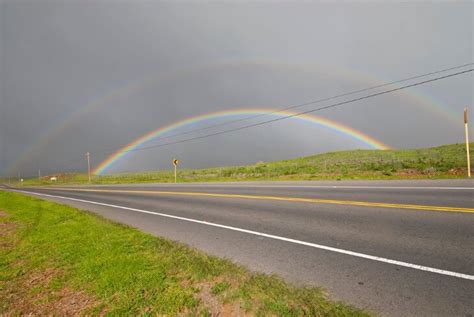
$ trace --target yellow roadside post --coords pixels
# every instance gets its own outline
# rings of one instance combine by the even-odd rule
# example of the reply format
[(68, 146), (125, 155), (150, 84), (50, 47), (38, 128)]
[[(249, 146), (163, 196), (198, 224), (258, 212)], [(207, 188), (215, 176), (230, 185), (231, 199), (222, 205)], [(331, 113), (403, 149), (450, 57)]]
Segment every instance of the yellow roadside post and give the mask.
[(177, 167), (179, 163), (179, 160), (177, 159), (173, 159), (174, 171), (174, 182), (177, 183)]

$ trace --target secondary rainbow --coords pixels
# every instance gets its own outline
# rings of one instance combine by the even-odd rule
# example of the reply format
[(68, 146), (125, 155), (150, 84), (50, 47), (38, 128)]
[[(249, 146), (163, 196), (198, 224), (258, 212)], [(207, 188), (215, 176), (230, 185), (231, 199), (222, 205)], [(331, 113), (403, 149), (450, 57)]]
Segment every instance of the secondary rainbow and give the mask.
[[(161, 83), (179, 79), (183, 76), (187, 76), (197, 73), (214, 69), (234, 67), (238, 68), (244, 65), (266, 66), (274, 68), (280, 68), (287, 67), (288, 69), (300, 72), (314, 72), (317, 70), (323, 73), (337, 74), (342, 77), (356, 81), (366, 82), (374, 85), (389, 81), (380, 80), (380, 76), (373, 74), (366, 74), (365, 71), (340, 68), (334, 65), (329, 66), (316, 64), (313, 62), (295, 63), (282, 60), (277, 60), (265, 58), (254, 57), (248, 59), (232, 58), (228, 59), (201, 65), (187, 66), (181, 69), (174, 69), (168, 72), (161, 73), (157, 76), (151, 76), (139, 81), (114, 89), (107, 94), (81, 107), (76, 107), (77, 110), (70, 114), (68, 114), (66, 118), (55, 121), (60, 124), (51, 125), (48, 131), (37, 140), (24, 149), (17, 159), (10, 164), (7, 169), (11, 173), (16, 173), (23, 166), (34, 161), (36, 155), (40, 153), (44, 153), (55, 139), (63, 136), (64, 132), (80, 119), (84, 115), (93, 113), (106, 105), (113, 105), (114, 101), (129, 97), (142, 91), (153, 84), (159, 85)], [(456, 127), (458, 120), (456, 113), (451, 109), (440, 103), (429, 96), (421, 94), (419, 91), (412, 91), (408, 90), (403, 94), (418, 106), (424, 107), (443, 118), (444, 122), (449, 122), (452, 127)]]
[[(238, 109), (236, 110), (231, 110), (216, 112), (190, 117), (151, 131), (141, 136), (136, 139), (112, 154), (99, 164), (93, 171), (94, 174), (99, 175), (105, 173), (112, 165), (125, 156), (137, 150), (146, 143), (152, 141), (169, 132), (207, 120), (224, 118), (234, 116), (253, 115), (271, 113), (267, 116), (282, 117), (297, 114), (294, 112), (286, 111), (274, 112), (276, 109)], [(334, 131), (340, 134), (345, 135), (362, 143), (370, 148), (383, 150), (391, 148), (388, 145), (351, 127), (316, 115), (307, 114), (293, 117), (291, 119), (306, 121)]]

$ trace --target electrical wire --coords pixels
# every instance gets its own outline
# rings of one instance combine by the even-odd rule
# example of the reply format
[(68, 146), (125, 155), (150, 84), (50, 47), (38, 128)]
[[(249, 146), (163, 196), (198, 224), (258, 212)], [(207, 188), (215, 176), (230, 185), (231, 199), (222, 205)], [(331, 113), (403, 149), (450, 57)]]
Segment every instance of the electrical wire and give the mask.
[[(409, 81), (446, 72), (449, 71), (462, 68), (473, 65), (474, 63), (467, 63), (464, 64), (431, 72), (409, 77), (386, 83), (351, 91), (328, 97), (294, 105), (274, 110), (276, 111), (271, 111), (242, 118), (223, 122), (216, 124), (190, 130), (154, 139), (153, 142), (157, 142), (163, 140), (191, 134), (197, 132), (213, 129), (219, 127), (263, 117), (293, 109), (329, 101), (340, 98), (376, 89)], [(117, 147), (113, 148), (94, 152), (96, 154), (100, 152), (112, 153), (123, 148), (121, 147)]]
[[(172, 142), (155, 145), (118, 152), (121, 153), (134, 152), (166, 146), (183, 143), (206, 138), (238, 131), (271, 123), (319, 111), (337, 107), (351, 103), (387, 94), (417, 86), (433, 82), (467, 73), (472, 72), (474, 69), (470, 69), (450, 74), (419, 82), (380, 92), (364, 96), (321, 107), (273, 119), (226, 130), (204, 135)], [(116, 153), (115, 151), (110, 153)]]

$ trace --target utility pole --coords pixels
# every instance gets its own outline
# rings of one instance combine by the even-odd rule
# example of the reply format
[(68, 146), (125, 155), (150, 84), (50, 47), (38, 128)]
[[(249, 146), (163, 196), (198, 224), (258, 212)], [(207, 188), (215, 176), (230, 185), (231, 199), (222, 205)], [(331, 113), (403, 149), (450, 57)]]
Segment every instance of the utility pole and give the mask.
[(469, 142), (468, 123), (468, 110), (466, 106), (464, 109), (464, 118), (465, 134), (466, 150), (467, 160), (467, 164), (468, 176), (470, 179), (471, 175), (470, 158)]
[(38, 173), (38, 180), (41, 181), (41, 171), (39, 168)]
[(90, 184), (91, 181), (91, 177), (90, 162), (90, 154), (88, 151), (86, 154), (87, 158), (88, 170), (88, 180)]

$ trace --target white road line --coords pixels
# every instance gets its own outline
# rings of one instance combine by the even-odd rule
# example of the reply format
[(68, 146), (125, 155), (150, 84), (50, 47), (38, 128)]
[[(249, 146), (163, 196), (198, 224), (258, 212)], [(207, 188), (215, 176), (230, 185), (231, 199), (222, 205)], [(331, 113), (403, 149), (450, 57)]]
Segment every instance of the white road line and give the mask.
[(10, 190), (12, 191), (40, 196), (56, 198), (86, 203), (103, 206), (126, 210), (155, 215), (163, 217), (185, 221), (235, 231), (263, 237), (311, 247), (324, 250), (356, 257), (390, 264), (428, 272), (474, 281), (474, 275), (470, 275), (446, 270), (429, 267), (405, 262), (356, 252), (303, 241), (265, 233), (220, 224), (167, 214), (128, 207), (110, 204), (80, 199), (61, 196), (38, 193), (20, 190)]
[[(257, 185), (219, 184), (220, 185), (214, 184), (149, 184), (151, 185), (144, 184), (140, 186), (136, 186), (132, 184), (126, 185), (114, 185), (114, 187), (204, 187), (237, 188), (309, 188), (332, 189), (394, 189), (411, 190), (415, 189), (428, 190), (474, 190), (474, 187), (434, 187), (426, 186), (422, 187), (414, 186), (363, 186), (341, 185), (270, 185)], [(92, 187), (110, 187), (110, 185), (98, 185), (96, 186), (89, 186)]]

